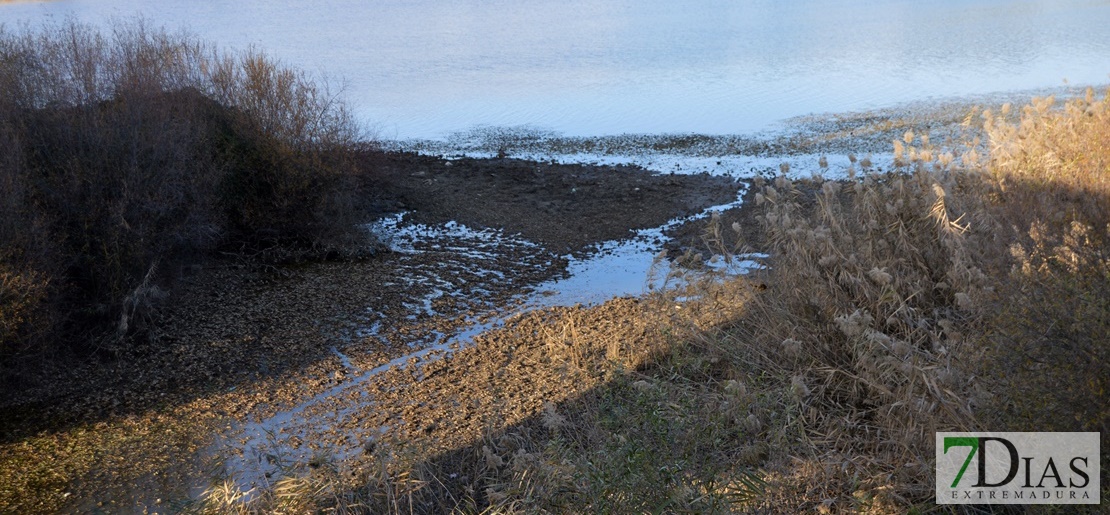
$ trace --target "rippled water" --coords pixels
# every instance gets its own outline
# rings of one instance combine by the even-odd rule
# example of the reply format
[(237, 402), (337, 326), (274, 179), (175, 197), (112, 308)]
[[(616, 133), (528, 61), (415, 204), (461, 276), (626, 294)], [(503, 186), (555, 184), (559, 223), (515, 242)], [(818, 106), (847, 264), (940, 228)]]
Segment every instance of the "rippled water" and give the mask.
[(348, 96), (363, 119), (377, 127), (383, 138), (437, 138), (478, 125), (510, 126), (529, 125), (573, 135), (690, 132), (725, 134), (757, 131), (780, 119), (804, 114), (876, 108), (910, 100), (1058, 86), (1067, 80), (1074, 84), (1103, 84), (1110, 81), (1110, 1), (894, 0), (700, 0), (685, 2), (662, 0), (324, 0), (318, 2), (118, 0), (73, 0), (65, 1), (0, 3), (0, 23), (72, 18), (95, 23), (140, 14), (159, 24), (189, 29), (219, 44), (240, 48), (255, 45), (292, 64), (348, 80)]

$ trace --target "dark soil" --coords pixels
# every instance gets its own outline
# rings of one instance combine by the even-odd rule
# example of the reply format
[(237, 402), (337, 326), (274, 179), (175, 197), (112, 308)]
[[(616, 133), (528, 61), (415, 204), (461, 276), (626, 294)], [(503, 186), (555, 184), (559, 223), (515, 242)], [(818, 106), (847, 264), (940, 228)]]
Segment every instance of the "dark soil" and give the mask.
[(453, 220), (474, 227), (497, 227), (542, 244), (554, 252), (580, 252), (592, 243), (627, 238), (632, 230), (659, 226), (673, 218), (693, 214), (708, 206), (723, 204), (734, 200), (742, 185), (730, 178), (701, 175), (656, 175), (633, 166), (596, 166), (542, 163), (512, 159), (446, 159), (405, 153), (370, 154), (366, 158), (376, 172), (373, 186), (383, 210), (410, 210), (414, 221), (421, 223), (441, 223)]

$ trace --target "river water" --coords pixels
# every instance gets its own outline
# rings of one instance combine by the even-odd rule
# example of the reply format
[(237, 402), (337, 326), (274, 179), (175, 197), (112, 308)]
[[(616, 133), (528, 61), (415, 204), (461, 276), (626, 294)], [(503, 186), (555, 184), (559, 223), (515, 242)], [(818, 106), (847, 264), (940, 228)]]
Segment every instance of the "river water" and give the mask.
[(139, 16), (172, 29), (186, 29), (230, 49), (255, 46), (291, 65), (346, 81), (346, 95), (360, 117), (384, 139), (441, 138), (482, 125), (501, 127), (528, 126), (574, 136), (644, 133), (736, 134), (764, 130), (782, 119), (813, 113), (852, 111), (888, 107), (902, 102), (1050, 87), (1110, 83), (1110, 1), (1082, 0), (693, 0), (323, 0), (315, 2), (270, 1), (62, 0), (0, 2), (0, 24), (13, 25), (75, 19), (95, 24)]

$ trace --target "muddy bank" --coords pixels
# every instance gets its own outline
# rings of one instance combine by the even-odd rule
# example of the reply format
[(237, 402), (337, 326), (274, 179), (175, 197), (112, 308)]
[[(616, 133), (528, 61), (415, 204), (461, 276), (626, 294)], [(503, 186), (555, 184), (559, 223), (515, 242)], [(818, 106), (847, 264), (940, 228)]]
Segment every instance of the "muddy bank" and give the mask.
[[(161, 311), (151, 338), (120, 352), (79, 362), (44, 365), (0, 400), (5, 415), (0, 423), (0, 468), (21, 473), (4, 475), (0, 489), (0, 511), (108, 510), (125, 512), (197, 494), (185, 487), (213, 474), (213, 456), (205, 454), (216, 434), (271, 416), (344, 383), (349, 376), (445, 340), (486, 315), (509, 312), (512, 296), (565, 272), (567, 253), (583, 254), (594, 243), (628, 237), (633, 229), (657, 226), (673, 218), (736, 199), (739, 184), (727, 177), (654, 175), (636, 168), (558, 165), (502, 159), (444, 159), (407, 154), (384, 154), (366, 158), (373, 199), (378, 212), (408, 211), (399, 225), (461, 223), (477, 231), (477, 238), (427, 238), (408, 251), (382, 251), (363, 261), (328, 263), (273, 270), (233, 261), (213, 262), (181, 280), (171, 303)], [(492, 235), (520, 234), (519, 238), (498, 239)], [(405, 424), (404, 432), (421, 426)]]
[(742, 185), (732, 178), (705, 175), (653, 174), (633, 166), (602, 166), (559, 164), (503, 158), (483, 159), (466, 158), (450, 159), (406, 153), (370, 154), (364, 158), (376, 172), (373, 187), (382, 210), (409, 210), (414, 222), (430, 224), (454, 221), (473, 227), (493, 227), (516, 233), (555, 252), (578, 252), (595, 243), (626, 238), (632, 230), (659, 226), (671, 219), (696, 213), (702, 209), (734, 200)]

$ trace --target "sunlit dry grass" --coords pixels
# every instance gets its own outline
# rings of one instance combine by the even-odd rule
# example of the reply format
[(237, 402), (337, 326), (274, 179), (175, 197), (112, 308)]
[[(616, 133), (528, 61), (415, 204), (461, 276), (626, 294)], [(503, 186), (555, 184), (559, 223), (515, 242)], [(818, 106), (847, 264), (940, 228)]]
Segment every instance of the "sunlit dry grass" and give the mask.
[[(837, 469), (852, 489), (827, 499), (829, 505), (896, 511), (910, 505), (931, 502), (933, 432), (945, 430), (1106, 430), (1107, 319), (1110, 284), (1105, 250), (1110, 218), (1107, 172), (1110, 99), (1095, 100), (1093, 92), (1054, 109), (1052, 99), (1037, 99), (1014, 119), (1007, 105), (1002, 112), (981, 114), (988, 155), (982, 156), (978, 139), (965, 142), (958, 148), (936, 149), (926, 136), (909, 131), (893, 143), (898, 169), (889, 174), (866, 173), (849, 184), (816, 181), (798, 184), (781, 177), (763, 187), (757, 201), (773, 257), (766, 295), (761, 295), (731, 340), (770, 369), (785, 370), (803, 404), (799, 413), (806, 439), (797, 443), (821, 469)], [(828, 485), (828, 474), (816, 474), (813, 482)]]

